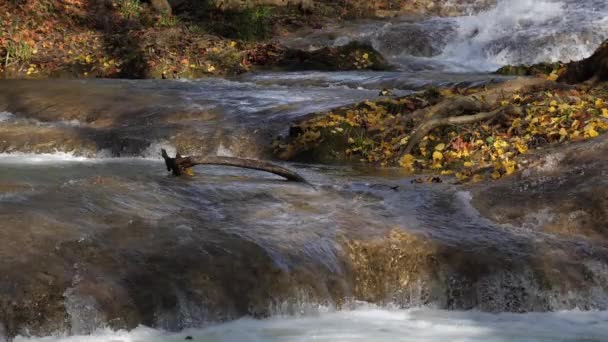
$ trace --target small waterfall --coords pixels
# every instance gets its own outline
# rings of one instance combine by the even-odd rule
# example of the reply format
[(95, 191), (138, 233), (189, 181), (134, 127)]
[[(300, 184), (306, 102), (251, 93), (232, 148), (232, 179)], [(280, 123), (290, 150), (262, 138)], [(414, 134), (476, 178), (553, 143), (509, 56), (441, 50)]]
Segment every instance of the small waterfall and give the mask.
[(370, 42), (377, 49), (405, 71), (474, 72), (494, 71), (503, 65), (578, 60), (589, 56), (608, 36), (608, 2), (600, 0), (499, 0), (495, 6), (487, 10), (460, 17), (432, 18), (421, 20), (403, 18), (389, 22), (364, 22), (318, 32), (308, 37), (295, 39), (289, 43), (301, 48), (311, 48), (327, 45), (343, 45), (355, 40)]
[(493, 9), (471, 16), (455, 18), (456, 33), (454, 38), (447, 42), (441, 54), (433, 58), (451, 63), (457, 71), (476, 70), (494, 70), (501, 65), (514, 64), (578, 60), (589, 56), (602, 41), (608, 37), (608, 26), (606, 22), (608, 15), (608, 3), (604, 1), (583, 1), (519, 0), (511, 1), (501, 0)]

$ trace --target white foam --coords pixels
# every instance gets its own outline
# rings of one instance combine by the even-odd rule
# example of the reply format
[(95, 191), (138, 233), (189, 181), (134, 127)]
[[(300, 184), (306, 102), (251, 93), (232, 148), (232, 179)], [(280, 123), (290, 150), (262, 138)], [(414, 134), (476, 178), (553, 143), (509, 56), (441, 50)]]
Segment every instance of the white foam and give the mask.
[(0, 123), (12, 121), (14, 118), (14, 114), (5, 111), (1, 111), (0, 114)]
[(6, 165), (10, 164), (15, 165), (35, 165), (54, 164), (77, 163), (93, 163), (116, 162), (141, 161), (160, 161), (160, 148), (157, 157), (156, 154), (152, 154), (133, 157), (112, 157), (102, 150), (94, 157), (78, 155), (72, 152), (65, 152), (43, 153), (42, 154), (17, 152), (13, 153), (0, 153), (0, 165)]
[(202, 329), (191, 329), (176, 333), (172, 333), (141, 326), (130, 332), (122, 331), (100, 330), (92, 335), (86, 336), (31, 338), (17, 337), (14, 342), (147, 342), (184, 341), (188, 335), (195, 341), (356, 341), (373, 341), (377, 342), (414, 341), (418, 342), (435, 341), (486, 341), (490, 342), (503, 341), (606, 341), (608, 337), (608, 312), (604, 311), (586, 312), (574, 311), (543, 313), (513, 314), (509, 313), (495, 314), (475, 312), (453, 312), (423, 309), (403, 310), (380, 309), (371, 306), (351, 311), (330, 312), (312, 316), (296, 317), (278, 317), (265, 320), (243, 319)]
[(225, 147), (224, 145), (220, 143), (217, 149), (216, 154), (218, 156), (230, 157), (234, 157), (234, 153), (230, 149)]
[(140, 154), (143, 159), (158, 160), (162, 159), (161, 154), (161, 149), (165, 149), (170, 156), (176, 156), (176, 148), (167, 141), (163, 141), (159, 141), (151, 143), (147, 148), (140, 153)]
[(78, 162), (91, 161), (95, 159), (82, 156), (78, 156), (73, 153), (64, 152), (46, 153), (41, 154), (27, 153), (15, 152), (17, 153), (0, 153), (0, 164), (43, 164), (47, 163), (70, 162)]

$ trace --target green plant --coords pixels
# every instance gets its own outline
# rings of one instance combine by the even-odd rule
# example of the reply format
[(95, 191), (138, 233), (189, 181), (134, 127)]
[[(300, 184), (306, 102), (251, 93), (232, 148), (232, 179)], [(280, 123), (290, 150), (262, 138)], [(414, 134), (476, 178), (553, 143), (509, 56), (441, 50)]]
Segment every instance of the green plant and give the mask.
[(208, 13), (211, 19), (206, 25), (207, 29), (211, 32), (225, 37), (247, 41), (253, 41), (267, 39), (272, 34), (271, 20), (270, 20), (272, 12), (271, 8), (266, 6), (255, 6), (255, 7), (239, 10), (212, 11)]
[(169, 14), (163, 13), (158, 20), (157, 25), (161, 27), (176, 27), (179, 23), (179, 18), (175, 16)]
[(264, 6), (258, 6), (251, 8), (249, 8), (241, 12), (236, 21), (237, 27), (237, 38), (250, 41), (268, 38), (271, 33), (271, 27), (270, 18), (272, 11), (270, 7)]
[(127, 19), (135, 19), (139, 17), (141, 13), (141, 5), (139, 0), (119, 0), (118, 3), (119, 8), (119, 12), (121, 16)]
[(34, 49), (29, 45), (20, 39), (16, 41), (10, 40), (9, 39), (6, 45), (5, 65), (8, 65), (11, 61), (13, 62), (26, 63), (30, 61), (33, 55)]

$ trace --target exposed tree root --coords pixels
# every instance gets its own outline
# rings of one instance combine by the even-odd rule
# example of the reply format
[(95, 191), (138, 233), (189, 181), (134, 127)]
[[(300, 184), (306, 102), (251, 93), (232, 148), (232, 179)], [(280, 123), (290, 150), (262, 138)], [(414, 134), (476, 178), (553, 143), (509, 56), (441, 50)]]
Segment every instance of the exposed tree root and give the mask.
[(189, 169), (197, 165), (221, 165), (252, 169), (272, 173), (285, 178), (290, 181), (308, 183), (304, 178), (295, 172), (283, 167), (271, 163), (266, 161), (230, 157), (212, 156), (197, 156), (183, 157), (177, 154), (175, 158), (168, 157), (166, 150), (162, 149), (162, 157), (164, 158), (168, 171), (172, 171), (173, 175), (180, 176)]
[(501, 114), (521, 114), (521, 108), (516, 106), (510, 105), (510, 106), (487, 112), (482, 112), (472, 115), (454, 116), (430, 119), (424, 122), (415, 129), (403, 151), (400, 152), (400, 155), (409, 154), (416, 145), (428, 134), (434, 129), (442, 126), (451, 125), (456, 125), (469, 124), (485, 120), (491, 119)]
[(413, 131), (408, 143), (399, 152), (399, 157), (410, 153), (417, 144), (433, 129), (442, 126), (468, 124), (493, 118), (501, 114), (512, 114), (522, 110), (514, 105), (494, 110), (491, 109), (500, 106), (500, 100), (511, 99), (515, 94), (537, 90), (570, 89), (569, 85), (558, 83), (537, 78), (519, 78), (496, 86), (484, 91), (467, 96), (459, 96), (447, 99), (433, 106), (416, 111), (406, 118), (422, 121)]

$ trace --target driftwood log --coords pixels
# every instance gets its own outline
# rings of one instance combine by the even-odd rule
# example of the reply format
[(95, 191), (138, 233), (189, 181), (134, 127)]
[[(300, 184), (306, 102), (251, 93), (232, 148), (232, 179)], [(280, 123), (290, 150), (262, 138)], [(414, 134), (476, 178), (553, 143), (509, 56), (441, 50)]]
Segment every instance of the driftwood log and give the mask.
[(176, 176), (180, 176), (196, 165), (220, 165), (251, 169), (268, 172), (285, 178), (290, 181), (308, 183), (304, 178), (295, 172), (288, 169), (266, 161), (218, 156), (195, 156), (183, 157), (178, 153), (175, 158), (168, 157), (166, 150), (162, 149), (161, 153), (166, 165), (168, 171), (172, 172)]

